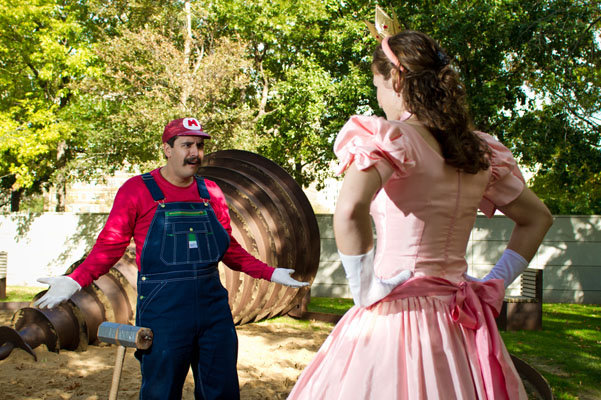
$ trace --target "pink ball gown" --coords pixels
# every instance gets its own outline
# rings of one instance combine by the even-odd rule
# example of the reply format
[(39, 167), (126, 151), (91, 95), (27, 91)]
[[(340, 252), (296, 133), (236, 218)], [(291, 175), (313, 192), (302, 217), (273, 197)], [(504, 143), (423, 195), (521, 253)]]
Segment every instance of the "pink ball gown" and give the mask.
[(373, 399), (378, 400), (408, 399), (527, 399), (525, 390), (499, 334), (494, 319), (500, 309), (504, 294), (503, 281), (466, 282), (466, 247), (479, 208), (490, 218), (497, 207), (508, 204), (523, 191), (524, 180), (509, 150), (489, 135), (477, 133), (491, 148), (491, 168), (476, 174), (464, 173), (449, 165), (409, 123), (375, 117), (354, 116), (350, 119), (339, 134), (334, 147), (342, 172), (353, 162), (362, 170), (374, 166), (386, 182), (372, 202), (370, 211), (376, 227), (377, 241), (374, 272), (377, 277), (387, 279), (406, 269), (414, 271), (411, 279), (395, 288), (387, 297), (368, 307), (353, 306), (342, 318), (299, 378), (288, 399), (327, 400)]

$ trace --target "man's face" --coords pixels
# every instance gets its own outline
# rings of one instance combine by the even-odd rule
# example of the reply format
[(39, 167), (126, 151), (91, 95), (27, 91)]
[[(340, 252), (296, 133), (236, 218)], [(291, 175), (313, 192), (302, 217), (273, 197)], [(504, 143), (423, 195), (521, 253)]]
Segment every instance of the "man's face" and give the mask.
[(167, 164), (172, 171), (181, 178), (191, 177), (196, 173), (201, 164), (204, 153), (204, 138), (197, 136), (177, 136), (172, 147), (167, 143), (163, 144), (164, 151), (167, 158)]

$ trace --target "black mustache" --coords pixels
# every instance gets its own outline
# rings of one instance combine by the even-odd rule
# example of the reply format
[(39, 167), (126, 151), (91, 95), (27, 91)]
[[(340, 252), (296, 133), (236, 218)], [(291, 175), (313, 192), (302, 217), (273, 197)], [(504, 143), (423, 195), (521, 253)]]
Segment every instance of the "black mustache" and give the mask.
[(184, 163), (185, 165), (189, 164), (194, 165), (200, 164), (201, 160), (199, 157), (191, 157), (186, 159), (185, 158)]

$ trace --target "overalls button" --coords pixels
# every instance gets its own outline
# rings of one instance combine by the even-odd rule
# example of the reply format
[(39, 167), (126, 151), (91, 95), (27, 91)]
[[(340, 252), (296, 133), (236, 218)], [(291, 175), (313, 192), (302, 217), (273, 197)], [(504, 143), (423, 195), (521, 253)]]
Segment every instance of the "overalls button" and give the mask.
[(141, 299), (144, 299), (144, 296), (142, 295), (138, 297)]
[(145, 281), (146, 279), (146, 277), (142, 277), (141, 280)]
[(188, 229), (191, 231), (193, 231), (193, 228), (191, 227)]

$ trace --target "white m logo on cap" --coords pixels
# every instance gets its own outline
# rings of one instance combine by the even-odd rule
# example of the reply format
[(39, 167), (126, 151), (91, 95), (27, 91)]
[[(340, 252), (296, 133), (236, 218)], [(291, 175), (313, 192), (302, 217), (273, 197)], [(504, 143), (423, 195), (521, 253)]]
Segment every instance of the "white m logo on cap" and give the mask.
[(183, 121), (183, 125), (186, 129), (191, 130), (202, 130), (201, 124), (194, 118), (184, 118)]

